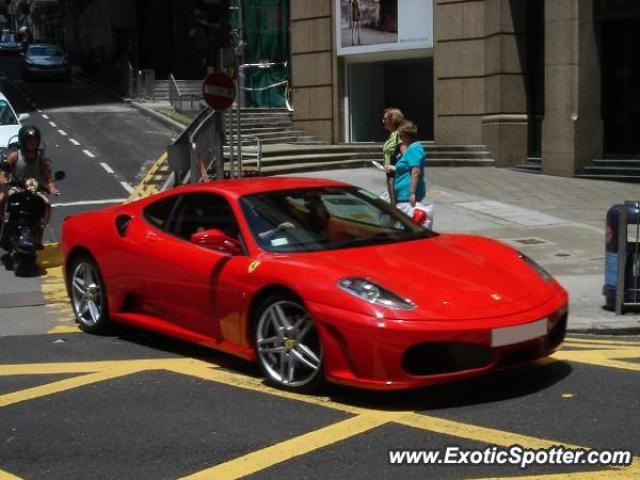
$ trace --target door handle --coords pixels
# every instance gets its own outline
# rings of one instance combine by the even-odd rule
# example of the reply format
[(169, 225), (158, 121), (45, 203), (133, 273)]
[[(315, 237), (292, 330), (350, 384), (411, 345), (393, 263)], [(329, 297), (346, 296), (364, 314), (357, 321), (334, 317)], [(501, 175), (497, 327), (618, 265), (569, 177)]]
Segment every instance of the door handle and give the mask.
[(158, 235), (152, 232), (148, 232), (146, 238), (146, 240), (150, 242), (154, 242), (158, 240), (159, 239)]

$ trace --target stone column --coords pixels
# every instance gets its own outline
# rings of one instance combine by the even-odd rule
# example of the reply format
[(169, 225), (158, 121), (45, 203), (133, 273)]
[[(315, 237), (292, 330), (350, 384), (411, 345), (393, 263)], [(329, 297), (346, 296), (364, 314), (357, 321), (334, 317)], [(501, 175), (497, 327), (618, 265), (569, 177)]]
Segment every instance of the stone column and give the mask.
[(292, 100), (294, 108), (293, 121), (295, 126), (324, 141), (334, 142), (336, 110), (337, 104), (337, 79), (332, 13), (334, 2), (330, 0), (298, 0), (290, 2), (291, 64)]
[(481, 119), (485, 111), (485, 35), (484, 29), (485, 2), (476, 0), (434, 0), (434, 49), (434, 89), (435, 101), (434, 138), (437, 144), (478, 144), (482, 143)]
[(545, 116), (543, 121), (542, 144), (543, 173), (562, 176), (573, 176), (594, 158), (602, 155), (603, 141), (603, 122), (601, 116), (601, 75), (598, 54), (598, 45), (593, 18), (593, 0), (545, 0)]
[(527, 94), (524, 76), (527, 56), (526, 47), (527, 21), (527, 11), (526, 0), (486, 0), (485, 5), (485, 24), (486, 46), (485, 75), (485, 114), (482, 118), (482, 143), (488, 147), (498, 166), (509, 166), (524, 163), (527, 155)]

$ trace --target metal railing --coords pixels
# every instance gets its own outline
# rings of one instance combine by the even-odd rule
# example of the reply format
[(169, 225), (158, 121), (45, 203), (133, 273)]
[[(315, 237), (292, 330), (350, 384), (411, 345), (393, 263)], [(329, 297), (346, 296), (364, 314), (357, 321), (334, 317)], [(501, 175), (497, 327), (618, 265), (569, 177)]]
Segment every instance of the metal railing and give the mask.
[(135, 69), (129, 61), (127, 68), (127, 94), (129, 98), (149, 100), (154, 101), (156, 96), (155, 87), (155, 72), (151, 69)]
[[(224, 116), (219, 112), (209, 109), (203, 109), (167, 149), (169, 166), (173, 174), (164, 185), (164, 189), (181, 184), (211, 180), (211, 171), (215, 179), (232, 178), (261, 175), (263, 148), (262, 142), (257, 135), (243, 135), (239, 138), (233, 136), (233, 126), (231, 122), (227, 122), (227, 130), (222, 125), (219, 131), (217, 122), (224, 122)], [(236, 155), (240, 138), (244, 145), (249, 144), (249, 148), (245, 147), (244, 152), (244, 157), (255, 158), (255, 170), (245, 168)], [(227, 136), (228, 145), (223, 147), (223, 142), (218, 132), (226, 131), (232, 133)]]
[(178, 82), (175, 78), (173, 74), (169, 74), (169, 100), (175, 111), (184, 114), (192, 114), (201, 110), (202, 108), (202, 95), (199, 93), (183, 92)]

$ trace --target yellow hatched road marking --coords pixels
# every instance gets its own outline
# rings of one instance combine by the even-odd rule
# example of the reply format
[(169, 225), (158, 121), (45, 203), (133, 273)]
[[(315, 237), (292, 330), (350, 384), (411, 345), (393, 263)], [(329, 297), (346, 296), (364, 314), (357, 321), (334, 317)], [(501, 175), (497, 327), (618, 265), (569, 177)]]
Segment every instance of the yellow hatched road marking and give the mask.
[(380, 410), (359, 407), (336, 402), (327, 397), (316, 396), (299, 394), (273, 388), (265, 385), (261, 378), (254, 378), (220, 369), (221, 368), (207, 368), (211, 366), (201, 361), (201, 364), (194, 363), (186, 367), (182, 365), (176, 367), (166, 366), (165, 369), (181, 374), (187, 374), (195, 377), (244, 389), (268, 394), (275, 396), (299, 401), (337, 410), (347, 413), (356, 414), (372, 414), (379, 413)]
[[(407, 426), (438, 433), (506, 447), (516, 444), (530, 448), (548, 448), (558, 444), (558, 441), (548, 440), (474, 425), (446, 419), (417, 414), (406, 414), (395, 422)], [(584, 448), (578, 446), (570, 445), (563, 442), (562, 444), (568, 448)]]
[[(398, 423), (412, 427), (443, 434), (504, 447), (509, 447), (516, 444), (529, 449), (536, 449), (549, 448), (560, 445), (568, 449), (590, 449), (590, 447), (571, 445), (565, 442), (561, 442), (508, 432), (450, 420), (416, 414), (411, 414), (394, 421)], [(612, 467), (608, 469), (596, 471), (508, 477), (514, 479), (534, 478), (539, 479), (553, 479), (576, 478), (598, 479), (602, 478), (623, 479), (640, 478), (640, 461), (639, 457), (634, 457), (632, 466), (626, 467)], [(570, 465), (556, 465), (558, 469)], [(594, 464), (593, 469), (602, 467)], [(498, 477), (504, 479), (507, 477)]]
[[(373, 408), (365, 408), (338, 403), (326, 397), (307, 396), (274, 389), (263, 384), (263, 380), (224, 370), (214, 363), (190, 358), (177, 358), (64, 363), (2, 365), (0, 376), (75, 373), (79, 376), (0, 396), (0, 407), (57, 393), (99, 382), (145, 371), (159, 370), (170, 371), (236, 387), (309, 403), (355, 415), (351, 418), (256, 451), (186, 477), (191, 479), (204, 478), (239, 478), (376, 428), (389, 423), (395, 423), (410, 427), (493, 445), (510, 446), (517, 443), (525, 448), (546, 448), (561, 444), (568, 448), (588, 448), (450, 420), (418, 414), (412, 411), (391, 412)], [(528, 478), (614, 478), (640, 478), (638, 459), (634, 459), (634, 465), (626, 468), (573, 474), (568, 473), (532, 476)], [(564, 352), (570, 356), (589, 358), (596, 361), (611, 361), (607, 355), (615, 355), (629, 358), (636, 355), (636, 351), (620, 350), (589, 352)], [(0, 480), (17, 478), (0, 470)]]
[(0, 480), (21, 480), (21, 477), (18, 477), (11, 474), (7, 472), (0, 470)]
[(357, 416), (270, 446), (260, 450), (182, 478), (191, 480), (206, 479), (227, 480), (238, 479), (291, 459), (319, 449), (378, 427), (387, 423), (400, 414), (378, 413)]
[(95, 383), (123, 376), (134, 372), (124, 370), (113, 370), (93, 373), (81, 376), (71, 378), (7, 394), (0, 396), (0, 407), (5, 407), (9, 405), (50, 395), (73, 389)]
[(622, 360), (628, 358), (640, 358), (640, 348), (634, 349), (597, 350), (579, 351), (562, 351), (556, 352), (553, 356), (555, 359), (606, 367), (634, 371), (640, 371), (640, 363), (629, 362)]

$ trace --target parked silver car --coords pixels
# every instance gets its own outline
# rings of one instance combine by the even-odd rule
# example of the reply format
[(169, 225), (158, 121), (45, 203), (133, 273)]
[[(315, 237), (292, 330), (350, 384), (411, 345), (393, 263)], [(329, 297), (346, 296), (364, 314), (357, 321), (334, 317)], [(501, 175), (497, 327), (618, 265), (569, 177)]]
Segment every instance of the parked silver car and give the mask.
[(0, 53), (6, 53), (17, 54), (22, 51), (22, 46), (20, 42), (16, 40), (15, 35), (11, 31), (7, 30), (3, 30), (0, 33)]
[(23, 58), (22, 69), (22, 75), (24, 79), (45, 78), (70, 80), (70, 67), (67, 55), (64, 52), (59, 46), (47, 44), (31, 44), (28, 48)]

